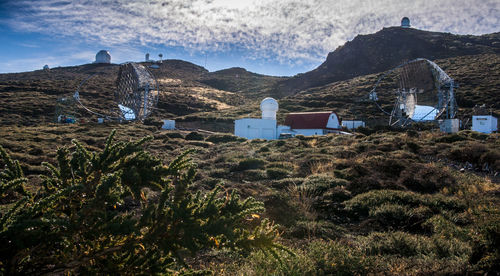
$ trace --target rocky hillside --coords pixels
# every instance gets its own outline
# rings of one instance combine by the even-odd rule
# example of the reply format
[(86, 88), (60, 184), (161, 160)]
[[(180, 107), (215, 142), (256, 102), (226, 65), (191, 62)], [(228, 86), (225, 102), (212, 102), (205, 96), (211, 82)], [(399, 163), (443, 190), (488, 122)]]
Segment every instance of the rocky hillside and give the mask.
[[(360, 119), (372, 123), (387, 124), (388, 117), (379, 110), (374, 103), (368, 100), (368, 95), (378, 78), (380, 74), (371, 74), (346, 80), (333, 82), (323, 86), (310, 88), (284, 98), (280, 99), (280, 108), (282, 113), (300, 111), (335, 110), (343, 119)], [(455, 90), (457, 103), (459, 108), (458, 115), (465, 123), (472, 114), (473, 108), (476, 104), (485, 104), (495, 115), (500, 115), (500, 103), (499, 99), (500, 91), (500, 54), (482, 54), (434, 60), (437, 64), (447, 72), (460, 86)], [(391, 110), (394, 99), (391, 95), (379, 94), (380, 101), (386, 110)]]
[(328, 54), (327, 60), (314, 70), (293, 77), (280, 83), (276, 90), (277, 95), (290, 95), (305, 89), (325, 85), (337, 81), (346, 80), (356, 77), (385, 71), (398, 65), (407, 60), (418, 58), (426, 58), (432, 60), (471, 55), (500, 53), (500, 32), (481, 36), (463, 35), (457, 35), (446, 33), (432, 32), (409, 28), (392, 27), (383, 29), (377, 33), (366, 35), (360, 35)]

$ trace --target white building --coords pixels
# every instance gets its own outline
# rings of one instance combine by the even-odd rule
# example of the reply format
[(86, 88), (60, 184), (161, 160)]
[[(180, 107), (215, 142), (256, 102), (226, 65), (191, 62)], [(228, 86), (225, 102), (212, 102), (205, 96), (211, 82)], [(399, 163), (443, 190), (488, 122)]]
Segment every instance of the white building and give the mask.
[(235, 121), (235, 135), (241, 137), (249, 139), (264, 139), (271, 140), (277, 138), (277, 129), (276, 120), (247, 118), (242, 119)]
[(355, 129), (361, 127), (365, 127), (365, 123), (364, 121), (354, 120), (342, 120), (342, 126), (345, 127), (350, 130), (353, 129)]
[(235, 120), (235, 130), (234, 134), (237, 136), (242, 137), (249, 139), (258, 139), (256, 138), (272, 140), (278, 137), (277, 129), (276, 114), (278, 110), (278, 103), (275, 99), (268, 97), (263, 100), (260, 105), (260, 108), (262, 112), (262, 119), (251, 118), (247, 118)]
[(472, 117), (472, 130), (475, 131), (484, 133), (488, 133), (488, 134), (498, 130), (498, 125), (497, 118), (490, 115), (475, 115), (473, 116)]
[(282, 135), (288, 137), (299, 135), (309, 136), (314, 135), (323, 135), (329, 133), (341, 133), (341, 126), (339, 118), (336, 113), (331, 111), (325, 112), (293, 113), (288, 114), (285, 121), (285, 125), (277, 125), (276, 116), (278, 109), (278, 103), (275, 99), (267, 97), (261, 103), (260, 108), (262, 112), (262, 119), (252, 118), (247, 118), (235, 120), (235, 126), (234, 135), (250, 139), (265, 139), (270, 140), (279, 138)]
[(94, 64), (95, 63), (111, 63), (111, 57), (110, 53), (106, 50), (100, 50), (96, 55)]
[(338, 133), (341, 129), (341, 123), (339, 118), (336, 113), (331, 111), (325, 112), (314, 112), (296, 113), (292, 113), (288, 114), (285, 120), (285, 125), (289, 126), (291, 135), (302, 135), (306, 136), (317, 135), (324, 135), (330, 133)]

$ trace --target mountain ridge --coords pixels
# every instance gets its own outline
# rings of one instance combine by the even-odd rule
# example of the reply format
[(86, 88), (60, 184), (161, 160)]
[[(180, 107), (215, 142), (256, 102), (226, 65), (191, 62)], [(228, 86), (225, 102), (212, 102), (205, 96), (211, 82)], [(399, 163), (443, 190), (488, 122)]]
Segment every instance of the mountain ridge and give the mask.
[(431, 60), (449, 58), (460, 56), (483, 54), (500, 54), (500, 33), (485, 34), (480, 36), (468, 35), (458, 35), (449, 33), (433, 32), (410, 28), (389, 27), (372, 34), (360, 35), (340, 46), (334, 51), (329, 53), (325, 61), (315, 69), (292, 77), (279, 83), (274, 92), (280, 96), (287, 96), (309, 88), (321, 86), (337, 81), (345, 80), (364, 75), (382, 72), (392, 68), (408, 60), (419, 58), (426, 58)]

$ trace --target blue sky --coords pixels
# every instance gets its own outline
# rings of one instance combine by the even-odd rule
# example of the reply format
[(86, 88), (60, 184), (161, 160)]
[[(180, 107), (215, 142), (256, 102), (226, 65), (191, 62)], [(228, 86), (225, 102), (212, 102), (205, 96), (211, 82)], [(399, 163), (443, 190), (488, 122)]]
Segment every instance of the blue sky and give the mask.
[(323, 62), (329, 52), (360, 34), (373, 33), (385, 27), (399, 25), (403, 16), (410, 17), (413, 27), (426, 30), (476, 35), (500, 31), (500, 0), (299, 0), (137, 0), (133, 1), (117, 0), (84, 0), (72, 1), (50, 0), (15, 0), (10, 1), (0, 0), (0, 73), (39, 70), (47, 63), (50, 67), (77, 65), (93, 62), (96, 52), (102, 49), (110, 50), (113, 63), (144, 60), (145, 53), (149, 52), (152, 58), (157, 58), (160, 52), (166, 59), (182, 59), (205, 67), (211, 71), (232, 67), (243, 67), (250, 71), (270, 75), (292, 75), (313, 69)]

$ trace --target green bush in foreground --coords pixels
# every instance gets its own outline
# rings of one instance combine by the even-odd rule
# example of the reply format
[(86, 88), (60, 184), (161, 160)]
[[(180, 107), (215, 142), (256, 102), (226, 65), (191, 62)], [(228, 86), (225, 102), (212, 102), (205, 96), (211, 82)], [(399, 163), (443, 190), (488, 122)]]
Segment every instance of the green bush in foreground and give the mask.
[[(21, 198), (2, 208), (0, 223), (0, 273), (7, 274), (125, 273), (136, 274), (171, 273), (185, 269), (182, 259), (204, 248), (226, 248), (247, 252), (256, 247), (277, 257), (275, 248), (284, 248), (275, 242), (278, 235), (277, 227), (266, 220), (258, 221), (259, 215), (264, 209), (262, 203), (252, 198), (241, 200), (235, 193), (223, 194), (219, 186), (207, 194), (190, 194), (187, 189), (195, 175), (195, 168), (187, 157), (188, 152), (181, 155), (167, 166), (158, 159), (142, 149), (142, 145), (151, 138), (145, 138), (135, 142), (124, 142), (112, 143), (115, 132), (111, 132), (103, 151), (91, 153), (75, 140), (73, 148), (62, 148), (57, 151), (57, 165), (44, 164), (52, 174), (43, 177), (42, 188), (35, 194), (28, 193), (24, 187), (26, 181), (17, 161), (12, 161), (1, 147), (0, 151), (5, 167), (0, 173), (0, 190), (1, 202), (5, 202), (7, 196), (14, 194)], [(151, 199), (150, 194), (158, 194), (155, 200)]]

